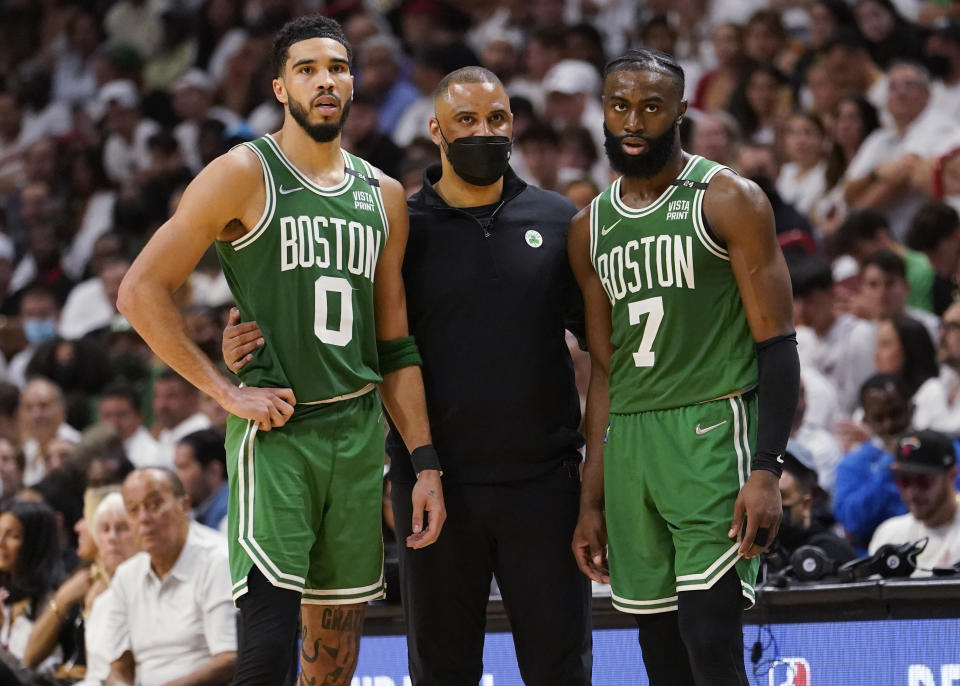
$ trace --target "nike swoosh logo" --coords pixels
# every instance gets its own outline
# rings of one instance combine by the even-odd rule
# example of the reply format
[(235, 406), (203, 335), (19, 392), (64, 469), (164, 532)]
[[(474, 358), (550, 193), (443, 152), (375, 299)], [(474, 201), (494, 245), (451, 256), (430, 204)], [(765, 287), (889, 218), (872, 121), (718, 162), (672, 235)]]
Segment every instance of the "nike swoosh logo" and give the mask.
[(286, 195), (303, 189), (302, 186), (286, 189), (281, 185), (279, 191), (281, 195)]
[(604, 236), (608, 234), (614, 227), (622, 221), (622, 218), (618, 219), (618, 220), (608, 227), (604, 226), (601, 230), (601, 235)]
[(695, 431), (697, 435), (703, 435), (727, 423), (727, 419), (708, 427), (702, 428), (699, 423), (696, 427)]
[(778, 455), (776, 459), (777, 462), (781, 464), (784, 464), (784, 459), (783, 461), (782, 455)]

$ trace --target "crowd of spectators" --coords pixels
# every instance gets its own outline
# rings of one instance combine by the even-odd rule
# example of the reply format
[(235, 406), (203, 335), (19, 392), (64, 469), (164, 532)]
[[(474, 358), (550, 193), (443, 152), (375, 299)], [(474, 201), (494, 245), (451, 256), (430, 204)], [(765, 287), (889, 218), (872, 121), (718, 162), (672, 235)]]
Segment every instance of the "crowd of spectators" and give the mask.
[[(511, 165), (525, 181), (565, 194), (581, 209), (613, 179), (606, 161), (599, 96), (604, 62), (630, 46), (650, 46), (674, 55), (685, 68), (688, 109), (680, 130), (686, 151), (722, 162), (760, 185), (769, 198), (793, 283), (804, 387), (783, 487), (788, 539), (837, 536), (830, 548), (866, 552), (877, 527), (895, 515), (901, 524), (884, 526), (884, 542), (920, 531), (937, 539), (937, 559), (925, 559), (923, 568), (960, 563), (960, 518), (956, 517), (955, 459), (929, 479), (909, 475), (898, 452), (912, 432), (928, 428), (953, 437), (960, 431), (960, 305), (955, 303), (960, 252), (960, 17), (957, 3), (921, 0), (440, 0), (0, 0), (0, 390), (0, 677), (21, 680), (83, 678), (96, 685), (118, 667), (124, 679), (178, 648), (150, 642), (157, 632), (138, 624), (138, 614), (164, 594), (181, 599), (167, 621), (194, 650), (183, 668), (227, 679), (235, 647), (224, 603), (229, 594), (215, 531), (225, 529), (224, 412), (175, 373), (162, 367), (115, 307), (120, 282), (139, 248), (169, 216), (186, 184), (203, 166), (235, 144), (278, 129), (284, 115), (271, 90), (269, 50), (275, 29), (294, 16), (320, 11), (341, 21), (354, 49), (355, 94), (341, 143), (415, 191), (440, 152), (428, 136), (433, 90), (445, 73), (478, 63), (498, 74), (511, 97), (515, 136)], [(217, 363), (230, 294), (212, 251), (177, 294), (191, 338)], [(585, 394), (588, 364), (573, 344), (579, 386)], [(213, 555), (215, 572), (194, 575), (197, 555)], [(188, 605), (201, 587), (205, 604)]]

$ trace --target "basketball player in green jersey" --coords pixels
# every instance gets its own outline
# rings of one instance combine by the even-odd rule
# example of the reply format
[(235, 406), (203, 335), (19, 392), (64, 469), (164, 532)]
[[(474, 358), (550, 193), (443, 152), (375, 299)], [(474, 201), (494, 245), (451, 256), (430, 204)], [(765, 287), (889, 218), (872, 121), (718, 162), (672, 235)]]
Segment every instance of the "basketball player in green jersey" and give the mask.
[[(401, 268), (409, 227), (402, 186), (339, 148), (340, 132), (352, 98), (351, 50), (337, 22), (314, 15), (294, 20), (282, 28), (274, 41), (274, 94), (286, 111), (281, 131), (235, 148), (208, 165), (187, 188), (173, 217), (156, 232), (122, 282), (118, 307), (162, 359), (230, 412), (227, 435), (230, 494), (228, 533), (233, 591), (242, 618), (235, 684), (281, 684), (291, 666), (299, 613), (302, 619), (301, 682), (346, 686), (354, 673), (365, 602), (383, 596), (381, 515), (384, 433), (375, 386), (411, 453), (418, 478), (413, 494), (413, 532), (407, 544), (418, 548), (436, 541), (445, 516), (437, 455), (431, 446), (417, 349), (408, 334)], [(240, 374), (244, 385), (236, 389), (189, 339), (171, 296), (213, 242), (243, 319), (255, 319), (272, 344), (256, 353)]]
[(607, 65), (603, 89), (606, 148), (611, 165), (623, 175), (574, 218), (568, 237), (569, 260), (584, 295), (592, 369), (586, 413), (587, 448), (580, 515), (572, 547), (581, 568), (592, 580), (611, 583), (614, 607), (636, 615), (646, 670), (653, 686), (746, 686), (741, 619), (742, 608), (753, 604), (759, 553), (774, 539), (782, 512), (778, 484), (784, 450), (798, 397), (799, 373), (788, 272), (775, 237), (772, 209), (759, 187), (718, 164), (682, 151), (677, 130), (686, 110), (683, 70), (670, 57), (652, 50), (631, 51)]

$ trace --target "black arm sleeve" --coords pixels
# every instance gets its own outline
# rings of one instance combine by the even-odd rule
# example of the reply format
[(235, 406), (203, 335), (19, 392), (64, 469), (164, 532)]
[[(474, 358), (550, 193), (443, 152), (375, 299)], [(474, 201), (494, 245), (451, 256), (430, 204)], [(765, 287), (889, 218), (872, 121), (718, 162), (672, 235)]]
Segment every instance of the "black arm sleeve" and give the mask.
[(779, 459), (785, 450), (795, 415), (799, 396), (800, 370), (796, 334), (792, 332), (757, 343), (756, 348), (759, 378), (758, 383), (758, 436), (756, 450), (751, 463), (751, 470), (763, 469), (772, 472), (778, 476), (782, 473), (782, 463)]

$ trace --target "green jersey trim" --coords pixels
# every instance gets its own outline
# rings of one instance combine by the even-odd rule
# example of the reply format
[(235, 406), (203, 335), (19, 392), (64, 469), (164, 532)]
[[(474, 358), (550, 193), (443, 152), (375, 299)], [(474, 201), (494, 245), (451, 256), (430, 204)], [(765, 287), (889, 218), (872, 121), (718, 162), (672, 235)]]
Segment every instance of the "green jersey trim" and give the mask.
[(234, 250), (238, 251), (251, 244), (265, 231), (271, 221), (276, 208), (275, 184), (268, 163), (260, 151), (250, 142), (242, 144), (255, 153), (263, 169), (266, 198), (264, 210), (260, 218), (251, 231), (236, 239), (230, 243)]
[[(377, 208), (383, 224), (384, 232), (384, 245), (389, 238), (390, 228), (383, 200), (381, 187), (378, 181), (370, 184), (373, 193), (376, 199)], [(356, 157), (367, 173), (367, 177), (372, 180), (376, 178), (376, 169), (367, 161), (362, 158)]]
[[(648, 215), (656, 211), (667, 202), (677, 189), (677, 185), (669, 185), (659, 197), (652, 204), (640, 209), (628, 207), (620, 198), (620, 189), (622, 177), (618, 177), (613, 183), (610, 191), (611, 205), (621, 215), (628, 218), (636, 218)], [(690, 159), (677, 178), (684, 178), (702, 158), (694, 154)]]
[[(695, 195), (693, 205), (693, 214), (692, 219), (696, 236), (707, 251), (722, 260), (729, 261), (729, 254), (727, 249), (718, 244), (706, 229), (703, 220), (702, 208), (704, 195), (707, 190), (698, 190)], [(710, 169), (704, 176), (702, 180), (702, 184), (708, 184), (711, 179), (719, 172), (723, 170), (730, 170), (725, 166), (719, 165)]]
[[(349, 189), (355, 179), (352, 175), (344, 173), (344, 181), (333, 187), (322, 187), (308, 179), (286, 156), (274, 139), (271, 134), (266, 134), (263, 138), (277, 156), (281, 163), (309, 190), (319, 195), (328, 197), (340, 195)], [(341, 147), (340, 151), (345, 167), (354, 168), (350, 163), (348, 154)]]

